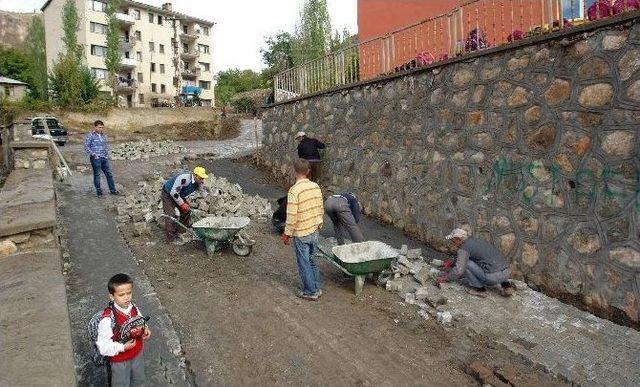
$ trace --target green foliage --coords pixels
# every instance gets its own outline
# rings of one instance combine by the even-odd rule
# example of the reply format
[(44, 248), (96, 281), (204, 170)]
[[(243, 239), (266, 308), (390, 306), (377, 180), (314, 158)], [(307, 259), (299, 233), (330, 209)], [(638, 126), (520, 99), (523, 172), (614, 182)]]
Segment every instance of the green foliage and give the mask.
[(292, 55), (294, 64), (299, 65), (320, 57), (326, 54), (330, 51), (331, 39), (331, 23), (326, 0), (305, 0), (300, 16), (300, 19), (296, 27), (295, 38), (292, 45)]
[(247, 113), (252, 112), (255, 107), (254, 101), (252, 99), (245, 97), (240, 97), (242, 98), (235, 99), (231, 101), (231, 104), (235, 111), (238, 112), (243, 113)]
[(6, 48), (0, 47), (0, 75), (4, 76), (27, 83), (31, 83), (31, 74), (29, 70), (29, 64), (26, 55), (21, 51), (14, 48)]
[(81, 80), (81, 98), (85, 103), (89, 102), (97, 97), (100, 93), (100, 81), (93, 75), (88, 67), (82, 66), (80, 70)]
[(82, 46), (78, 42), (77, 33), (79, 29), (79, 18), (76, 6), (74, 0), (65, 0), (61, 16), (63, 24), (63, 35), (62, 40), (66, 50), (66, 53), (72, 55), (76, 60), (80, 61), (82, 57)]
[[(121, 3), (121, 0), (109, 0), (106, 11), (108, 22), (106, 38), (106, 44), (107, 50), (105, 58), (105, 64), (109, 74), (107, 80), (107, 84), (115, 91), (116, 79), (120, 66), (121, 56), (119, 47), (120, 31), (120, 27), (116, 15)], [(117, 104), (117, 98), (113, 98), (113, 103)]]
[(222, 71), (217, 74), (216, 99), (221, 105), (225, 105), (229, 103), (234, 95), (238, 93), (256, 89), (265, 88), (267, 84), (264, 77), (262, 75), (251, 70), (229, 69), (231, 70)]
[(53, 107), (49, 101), (36, 99), (27, 95), (22, 100), (16, 101), (10, 101), (6, 99), (0, 99), (0, 123), (6, 123), (10, 122), (16, 117), (18, 117), (27, 113), (36, 112), (50, 112)]
[(261, 48), (260, 51), (264, 62), (268, 67), (270, 69), (276, 73), (287, 69), (294, 66), (294, 62), (292, 52), (292, 47), (294, 38), (289, 32), (280, 32), (275, 35), (267, 37), (265, 41), (266, 48)]
[(44, 100), (48, 99), (48, 81), (46, 63), (45, 38), (45, 32), (43, 23), (41, 18), (34, 16), (30, 25), (26, 45), (27, 50), (26, 57), (31, 77), (31, 96), (35, 98)]

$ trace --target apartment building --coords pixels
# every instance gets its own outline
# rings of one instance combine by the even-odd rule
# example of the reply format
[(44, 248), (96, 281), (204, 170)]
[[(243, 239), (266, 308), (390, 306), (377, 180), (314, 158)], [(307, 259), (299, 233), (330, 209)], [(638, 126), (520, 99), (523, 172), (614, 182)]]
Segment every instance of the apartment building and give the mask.
[[(116, 15), (120, 25), (120, 41), (121, 63), (115, 92), (104, 82), (109, 76), (105, 67), (107, 19), (106, 10), (107, 2), (98, 0), (75, 0), (81, 24), (78, 33), (78, 41), (84, 48), (84, 57), (87, 65), (98, 79), (102, 80), (102, 91), (117, 93), (121, 105), (132, 107), (147, 107), (173, 103), (179, 98), (186, 99), (194, 93), (200, 92), (199, 97), (203, 106), (213, 106), (215, 81), (212, 65), (212, 28), (214, 23), (173, 11), (171, 2), (158, 7), (134, 1), (122, 0), (120, 10)], [(44, 15), (47, 63), (49, 70), (62, 48), (62, 26), (61, 13), (65, 0), (48, 0), (41, 9)]]

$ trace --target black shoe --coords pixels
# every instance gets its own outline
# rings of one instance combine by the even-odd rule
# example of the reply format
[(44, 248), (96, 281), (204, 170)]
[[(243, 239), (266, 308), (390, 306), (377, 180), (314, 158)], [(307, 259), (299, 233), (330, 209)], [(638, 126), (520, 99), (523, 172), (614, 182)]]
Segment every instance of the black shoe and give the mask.
[(104, 194), (100, 191), (96, 193), (97, 197), (102, 197), (103, 195)]
[(113, 195), (117, 195), (115, 196), (121, 195), (121, 192), (117, 190), (113, 191), (111, 191), (110, 194)]

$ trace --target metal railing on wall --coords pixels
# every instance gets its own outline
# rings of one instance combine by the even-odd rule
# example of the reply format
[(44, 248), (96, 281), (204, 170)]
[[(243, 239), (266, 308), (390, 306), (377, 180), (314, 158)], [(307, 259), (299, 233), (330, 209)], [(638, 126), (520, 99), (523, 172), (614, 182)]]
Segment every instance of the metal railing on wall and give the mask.
[(385, 75), (431, 64), (477, 51), (532, 37), (570, 28), (591, 21), (615, 15), (627, 11), (640, 9), (640, 0), (472, 0), (446, 13), (397, 30), (387, 35), (371, 39), (281, 72), (274, 76), (274, 99), (278, 102), (319, 92), (340, 86), (348, 85)]

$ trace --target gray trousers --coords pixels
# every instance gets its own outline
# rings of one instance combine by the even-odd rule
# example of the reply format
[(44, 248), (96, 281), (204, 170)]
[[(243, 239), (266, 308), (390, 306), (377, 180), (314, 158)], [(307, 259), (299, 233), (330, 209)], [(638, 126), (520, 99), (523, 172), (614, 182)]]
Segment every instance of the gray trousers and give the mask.
[(325, 211), (331, 220), (333, 224), (336, 238), (339, 245), (344, 244), (345, 237), (348, 237), (353, 243), (365, 241), (363, 235), (351, 211), (347, 200), (341, 197), (334, 197), (332, 196), (325, 200), (324, 207)]
[(144, 361), (143, 350), (133, 359), (127, 361), (121, 362), (110, 363), (111, 379), (111, 387), (144, 386), (146, 378), (144, 368)]
[(467, 265), (467, 268), (464, 275), (464, 279), (462, 282), (469, 286), (476, 288), (481, 288), (485, 286), (493, 286), (499, 284), (508, 280), (510, 276), (510, 269), (508, 268), (504, 269), (504, 270), (492, 273), (485, 273), (479, 265), (470, 260)]

